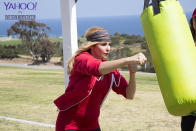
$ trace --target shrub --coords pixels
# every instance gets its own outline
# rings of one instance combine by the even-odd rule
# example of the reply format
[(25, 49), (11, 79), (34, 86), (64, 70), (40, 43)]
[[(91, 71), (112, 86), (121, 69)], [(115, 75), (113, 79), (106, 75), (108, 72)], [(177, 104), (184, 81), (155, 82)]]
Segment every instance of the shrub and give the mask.
[(18, 57), (18, 52), (16, 51), (17, 47), (18, 46), (10, 45), (0, 45), (0, 58), (9, 58), (10, 59)]
[(48, 62), (51, 58), (54, 53), (53, 48), (53, 43), (50, 41), (46, 39), (47, 40), (41, 40), (39, 43), (39, 45), (38, 43), (36, 48), (35, 46), (36, 52), (37, 50), (40, 54), (41, 59), (42, 57), (42, 62)]
[(112, 46), (119, 45), (120, 41), (120, 37), (118, 36), (111, 36), (111, 44)]
[(109, 55), (109, 59), (117, 59), (130, 56), (132, 55), (132, 50), (131, 50), (127, 47), (121, 47), (123, 48), (119, 48), (111, 50)]

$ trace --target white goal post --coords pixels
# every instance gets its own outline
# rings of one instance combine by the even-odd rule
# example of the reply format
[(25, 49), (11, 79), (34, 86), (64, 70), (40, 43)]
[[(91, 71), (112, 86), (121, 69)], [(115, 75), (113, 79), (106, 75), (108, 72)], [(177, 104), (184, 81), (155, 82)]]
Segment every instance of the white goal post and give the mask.
[(69, 80), (67, 73), (67, 62), (78, 48), (77, 33), (77, 24), (76, 9), (76, 5), (75, 0), (60, 0), (61, 13), (62, 31), (63, 45), (63, 49), (64, 67), (65, 84), (65, 88), (67, 87)]

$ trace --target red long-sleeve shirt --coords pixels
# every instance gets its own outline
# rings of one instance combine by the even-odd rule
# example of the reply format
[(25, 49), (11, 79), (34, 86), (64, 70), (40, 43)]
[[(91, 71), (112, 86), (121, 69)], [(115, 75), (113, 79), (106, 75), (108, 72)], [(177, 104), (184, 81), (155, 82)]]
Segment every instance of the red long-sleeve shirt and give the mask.
[[(102, 61), (93, 57), (89, 52), (83, 52), (76, 57), (72, 74), (71, 74), (69, 83), (67, 88), (64, 94), (55, 100), (54, 102), (57, 106), (59, 110), (64, 110), (59, 112), (56, 123), (56, 131), (60, 131), (72, 129), (85, 131), (94, 130), (101, 127), (99, 125), (98, 119), (100, 112), (100, 107), (102, 103), (110, 88), (110, 87), (118, 94), (120, 94), (126, 97), (126, 88), (128, 84), (124, 77), (116, 70), (108, 74), (102, 76), (99, 72), (99, 66)], [(113, 74), (114, 78), (111, 78)]]

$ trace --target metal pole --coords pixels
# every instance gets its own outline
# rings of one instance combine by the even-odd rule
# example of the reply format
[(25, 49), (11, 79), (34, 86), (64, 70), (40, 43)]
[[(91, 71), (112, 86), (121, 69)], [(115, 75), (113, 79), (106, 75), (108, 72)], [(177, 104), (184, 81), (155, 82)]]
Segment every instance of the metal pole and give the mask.
[(76, 11), (76, 7), (75, 0), (61, 0), (60, 5), (61, 3), (61, 15), (62, 29), (63, 45), (63, 49), (64, 67), (65, 84), (65, 88), (67, 87), (69, 80), (67, 73), (67, 63), (68, 61), (74, 53), (78, 48), (77, 35), (77, 22)]

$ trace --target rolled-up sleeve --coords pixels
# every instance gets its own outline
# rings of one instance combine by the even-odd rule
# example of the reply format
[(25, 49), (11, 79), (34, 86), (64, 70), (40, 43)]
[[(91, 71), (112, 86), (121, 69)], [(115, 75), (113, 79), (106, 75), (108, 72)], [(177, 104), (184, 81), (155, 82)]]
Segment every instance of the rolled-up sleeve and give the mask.
[(79, 72), (83, 74), (96, 76), (100, 76), (102, 75), (99, 71), (99, 67), (102, 61), (99, 59), (94, 58), (94, 57), (87, 52), (83, 52), (85, 53), (81, 53), (80, 55), (76, 56), (74, 64), (74, 71), (75, 71)]

